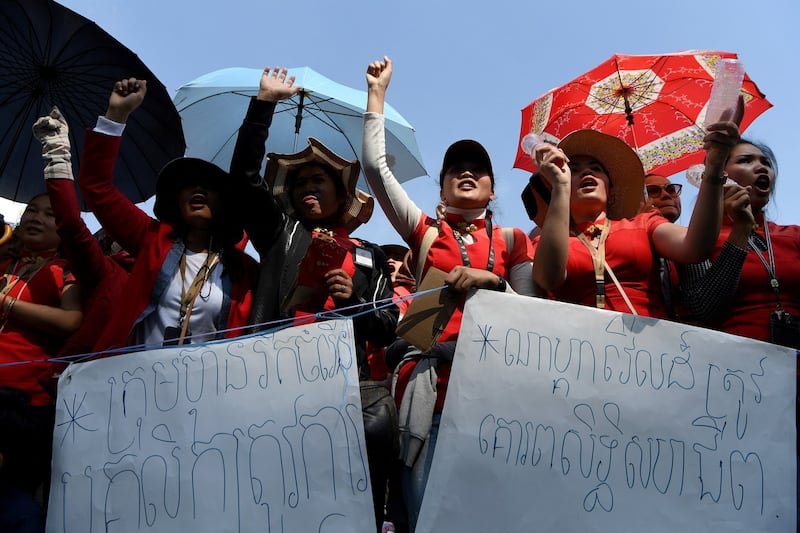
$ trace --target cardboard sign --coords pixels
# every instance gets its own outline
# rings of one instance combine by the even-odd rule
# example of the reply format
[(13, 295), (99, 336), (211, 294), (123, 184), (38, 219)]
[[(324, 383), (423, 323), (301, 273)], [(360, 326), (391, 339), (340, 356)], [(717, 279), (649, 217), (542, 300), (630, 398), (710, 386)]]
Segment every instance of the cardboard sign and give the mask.
[[(423, 352), (428, 352), (435, 343), (446, 326), (452, 314), (458, 303), (458, 297), (446, 289), (417, 296), (412, 300), (405, 314), (397, 327), (397, 334), (415, 346)], [(416, 292), (422, 292), (443, 286), (446, 273), (439, 269), (430, 267)]]

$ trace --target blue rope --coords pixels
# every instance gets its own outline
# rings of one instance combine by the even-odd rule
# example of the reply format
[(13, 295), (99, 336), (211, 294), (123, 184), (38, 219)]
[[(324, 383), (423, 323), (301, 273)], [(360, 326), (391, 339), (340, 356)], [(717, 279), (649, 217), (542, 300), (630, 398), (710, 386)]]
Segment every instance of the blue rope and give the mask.
[[(256, 332), (236, 337), (241, 339), (256, 336), (275, 333), (287, 328), (312, 323), (321, 320), (353, 319), (391, 306), (398, 302), (412, 300), (416, 297), (444, 290), (448, 285), (410, 294), (397, 299), (389, 298), (368, 302), (360, 303), (334, 310), (321, 311), (307, 317), (293, 317), (233, 328), (224, 329), (213, 332), (219, 335), (230, 332), (248, 330), (255, 328), (265, 328)], [(54, 363), (78, 363), (105, 355), (119, 355), (153, 349), (162, 348), (164, 345), (151, 345), (141, 344), (81, 354), (77, 354), (33, 361), (19, 361), (4, 363), (0, 363), (0, 368), (29, 364)], [(196, 347), (226, 342), (233, 339), (222, 338), (190, 345)], [(341, 314), (344, 312), (364, 308), (365, 310), (348, 315)], [(206, 336), (210, 333), (196, 334), (194, 337)], [(192, 335), (185, 338), (192, 339)]]

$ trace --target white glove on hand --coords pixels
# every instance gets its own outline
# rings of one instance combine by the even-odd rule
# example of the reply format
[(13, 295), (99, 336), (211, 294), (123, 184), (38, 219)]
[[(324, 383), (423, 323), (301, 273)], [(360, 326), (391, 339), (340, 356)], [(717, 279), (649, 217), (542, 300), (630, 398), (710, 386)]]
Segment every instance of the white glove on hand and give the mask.
[(40, 117), (33, 126), (33, 134), (42, 144), (42, 156), (44, 163), (44, 179), (65, 179), (74, 180), (71, 163), (71, 147), (69, 139), (69, 129), (65, 119), (55, 105), (49, 115)]

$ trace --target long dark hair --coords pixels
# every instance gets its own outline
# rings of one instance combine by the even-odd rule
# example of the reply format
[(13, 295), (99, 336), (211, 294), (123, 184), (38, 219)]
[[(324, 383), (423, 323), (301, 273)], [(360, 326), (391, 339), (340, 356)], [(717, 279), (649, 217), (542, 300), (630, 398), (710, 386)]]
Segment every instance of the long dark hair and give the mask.
[[(754, 141), (747, 138), (741, 137), (734, 147), (744, 144), (749, 144), (759, 149), (770, 162), (774, 177), (773, 185), (770, 191), (770, 199), (774, 194), (775, 189), (774, 185), (777, 183), (778, 173), (778, 164), (777, 159), (772, 149), (765, 143), (758, 141)], [(725, 163), (726, 167), (730, 160), (729, 158)]]

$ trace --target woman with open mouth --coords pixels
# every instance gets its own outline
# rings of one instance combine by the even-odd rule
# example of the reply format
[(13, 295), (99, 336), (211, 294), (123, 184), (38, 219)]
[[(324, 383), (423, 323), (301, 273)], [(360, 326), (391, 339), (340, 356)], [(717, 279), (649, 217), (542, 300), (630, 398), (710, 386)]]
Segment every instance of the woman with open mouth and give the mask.
[(236, 247), (243, 235), (237, 196), (228, 174), (212, 163), (196, 158), (178, 158), (165, 165), (157, 179), (153, 219), (124, 196), (113, 184), (113, 168), (127, 117), (141, 105), (146, 93), (146, 81), (131, 78), (117, 82), (113, 88), (105, 116), (100, 116), (94, 130), (87, 130), (79, 180), (84, 199), (108, 234), (135, 258), (126, 291), (112, 312), (94, 347), (96, 351), (132, 346), (154, 347), (166, 344), (182, 344), (239, 335), (248, 322), (257, 272), (257, 262)]
[(579, 130), (564, 137), (557, 146), (542, 143), (535, 147), (535, 159), (540, 171), (532, 177), (528, 187), (534, 205), (534, 222), (543, 229), (534, 243), (535, 249), (533, 279), (552, 299), (639, 315), (668, 319), (661, 297), (659, 271), (653, 252), (671, 261), (689, 263), (709, 257), (718, 236), (722, 206), (723, 165), (732, 147), (739, 139), (738, 125), (744, 107), (740, 105), (734, 120), (711, 125), (704, 141), (706, 152), (706, 172), (688, 228), (671, 223), (658, 210), (637, 214), (643, 201), (644, 170), (637, 154), (621, 139), (593, 130)]
[(417, 262), (415, 275), (419, 286), (425, 276), (437, 269), (446, 273), (445, 280), (457, 304), (432, 348), (425, 352), (403, 340), (398, 340), (386, 354), (398, 353), (396, 399), (400, 406), (401, 450), (403, 496), (408, 509), (410, 531), (415, 528), (434, 451), (467, 292), (472, 289), (484, 289), (528, 295), (533, 294), (530, 241), (522, 230), (515, 228), (500, 228), (493, 219), (489, 204), (494, 198), (494, 175), (489, 155), (483, 146), (475, 140), (465, 139), (453, 143), (446, 151), (440, 173), (440, 201), (435, 216), (429, 216), (412, 201), (392, 172), (385, 140), (384, 115), (385, 96), (393, 71), (392, 61), (386, 57), (368, 64), (366, 75), (368, 99), (364, 122), (363, 161), (367, 180), (387, 218), (412, 251)]
[(262, 74), (257, 95), (252, 98), (238, 136), (231, 164), (231, 177), (249, 190), (243, 197), (242, 212), (248, 215), (245, 228), (261, 259), (261, 276), (256, 293), (251, 320), (255, 329), (274, 327), (277, 321), (284, 324), (314, 322), (318, 313), (352, 317), (355, 344), (364, 413), (364, 429), (377, 531), (382, 523), (388, 470), (394, 458), (397, 438), (395, 406), (385, 386), (370, 381), (370, 370), (367, 358), (367, 343), (382, 347), (394, 340), (399, 311), (392, 301), (391, 273), (386, 256), (378, 245), (351, 236), (352, 232), (371, 217), (375, 200), (356, 186), (360, 171), (360, 162), (345, 160), (316, 139), (309, 138), (307, 147), (294, 154), (268, 153), (265, 177), (260, 176), (269, 130), (277, 101), (289, 98), (300, 90), (284, 67), (266, 67)]
[(795, 225), (779, 225), (767, 220), (766, 209), (775, 189), (777, 162), (771, 149), (766, 145), (743, 139), (732, 149), (725, 166), (728, 182), (725, 186), (725, 215), (717, 244), (710, 261), (686, 267), (681, 273), (687, 303), (694, 318), (705, 326), (742, 336), (800, 349), (800, 331), (797, 324), (800, 316), (800, 226)]

